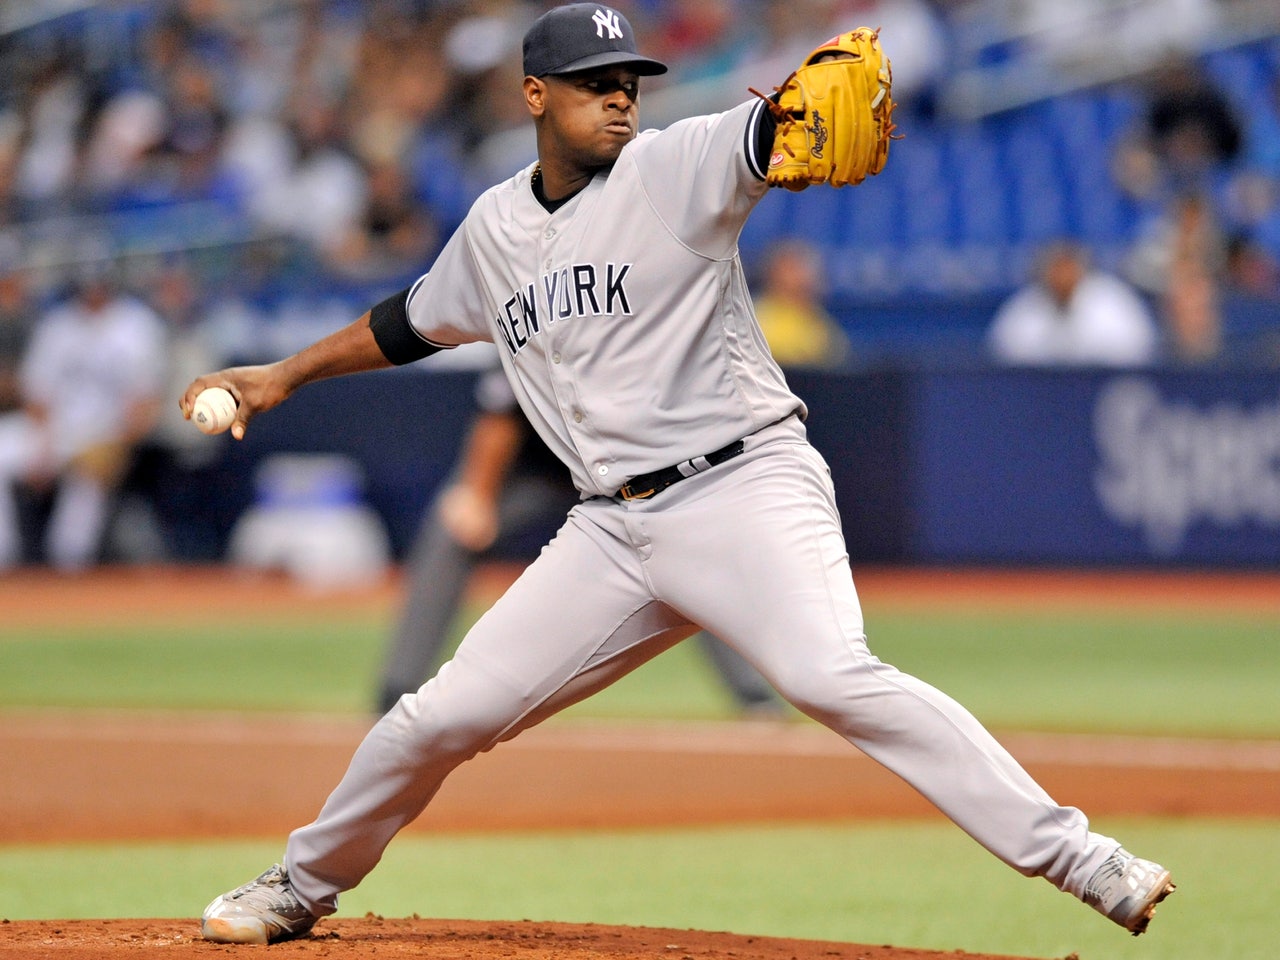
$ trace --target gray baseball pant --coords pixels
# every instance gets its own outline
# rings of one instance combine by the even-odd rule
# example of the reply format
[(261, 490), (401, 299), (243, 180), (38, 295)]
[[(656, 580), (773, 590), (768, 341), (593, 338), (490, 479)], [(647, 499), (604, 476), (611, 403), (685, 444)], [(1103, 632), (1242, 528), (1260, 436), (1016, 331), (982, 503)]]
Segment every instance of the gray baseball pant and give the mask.
[(827, 467), (793, 419), (751, 436), (744, 454), (644, 501), (588, 500), (575, 507), (551, 544), (467, 634), (454, 656), (416, 695), (405, 697), (371, 729), (314, 822), (291, 833), (284, 857), (296, 894), (317, 916), (335, 912), (339, 893), (356, 885), (374, 868), (392, 837), (422, 812), (450, 772), (460, 764), (614, 681), (687, 636), (696, 622), (737, 649), (795, 706), (901, 776), (990, 852), (1025, 875), (1038, 875), (1078, 897), (1094, 871), (1120, 844), (1091, 830), (1081, 810), (1057, 804), (967, 710), (944, 693), (876, 658), (868, 648)]

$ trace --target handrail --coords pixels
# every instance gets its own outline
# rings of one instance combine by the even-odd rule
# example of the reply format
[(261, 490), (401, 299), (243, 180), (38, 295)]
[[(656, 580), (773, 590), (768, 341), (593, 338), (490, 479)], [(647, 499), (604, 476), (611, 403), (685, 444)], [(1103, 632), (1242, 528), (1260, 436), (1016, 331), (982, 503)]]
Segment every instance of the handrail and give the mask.
[[(974, 120), (1079, 91), (1138, 77), (1151, 69), (1167, 51), (1154, 45), (1141, 50), (1111, 50), (1110, 55), (1084, 58), (1065, 66), (1053, 63), (1047, 56), (1025, 55), (1001, 64), (958, 69), (941, 90), (938, 102), (944, 115), (958, 121)], [(1280, 36), (1280, 6), (1272, 0), (1237, 0), (1223, 7), (1216, 29), (1201, 36), (1187, 52), (1200, 56)], [(1022, 40), (1035, 40), (1036, 32), (1011, 30), (988, 40), (990, 44)], [(1075, 25), (1091, 23), (1091, 15), (1084, 12)], [(975, 56), (976, 46), (964, 56)]]
[(0, 10), (0, 37), (27, 29), (72, 13), (99, 5), (100, 0), (26, 0), (25, 3), (5, 4)]

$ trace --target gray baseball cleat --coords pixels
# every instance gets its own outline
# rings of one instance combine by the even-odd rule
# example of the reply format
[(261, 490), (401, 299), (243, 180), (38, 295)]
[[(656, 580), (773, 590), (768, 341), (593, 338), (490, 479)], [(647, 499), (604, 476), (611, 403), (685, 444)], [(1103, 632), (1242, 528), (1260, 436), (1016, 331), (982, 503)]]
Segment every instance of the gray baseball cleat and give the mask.
[(1083, 901), (1137, 936), (1145, 931), (1155, 912), (1156, 906), (1175, 890), (1168, 870), (1156, 863), (1137, 858), (1120, 847), (1097, 869), (1085, 887)]
[(307, 933), (319, 918), (310, 913), (297, 898), (290, 885), (286, 868), (278, 863), (252, 881), (218, 897), (209, 904), (202, 916), (202, 936), (207, 940), (222, 943), (247, 944), (267, 944), (295, 938)]

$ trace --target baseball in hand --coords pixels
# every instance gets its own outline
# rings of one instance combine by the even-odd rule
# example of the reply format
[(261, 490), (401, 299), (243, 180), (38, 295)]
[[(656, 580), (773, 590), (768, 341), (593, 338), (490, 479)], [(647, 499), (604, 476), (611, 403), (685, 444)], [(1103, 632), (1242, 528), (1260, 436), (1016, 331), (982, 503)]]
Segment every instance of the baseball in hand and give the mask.
[(193, 405), (191, 419), (201, 431), (207, 434), (218, 434), (228, 429), (235, 420), (237, 407), (236, 401), (230, 392), (223, 388), (213, 387), (200, 391)]

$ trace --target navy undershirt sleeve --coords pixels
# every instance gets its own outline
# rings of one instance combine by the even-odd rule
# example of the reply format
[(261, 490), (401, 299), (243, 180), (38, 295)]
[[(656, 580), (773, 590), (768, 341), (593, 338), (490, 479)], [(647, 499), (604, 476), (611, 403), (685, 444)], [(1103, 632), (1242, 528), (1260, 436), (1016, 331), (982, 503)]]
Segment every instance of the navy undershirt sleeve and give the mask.
[[(766, 180), (778, 120), (774, 116), (766, 103), (758, 103), (744, 132), (744, 147), (749, 169), (758, 180)], [(776, 103), (777, 93), (768, 99)]]

